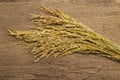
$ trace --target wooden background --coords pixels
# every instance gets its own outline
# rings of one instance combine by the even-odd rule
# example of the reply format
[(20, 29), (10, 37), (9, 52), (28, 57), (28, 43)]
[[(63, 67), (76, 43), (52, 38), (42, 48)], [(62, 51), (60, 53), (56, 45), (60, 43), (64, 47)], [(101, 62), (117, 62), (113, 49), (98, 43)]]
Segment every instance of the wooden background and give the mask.
[(57, 59), (47, 58), (49, 59), (44, 59), (35, 64), (33, 61), (34, 59), (32, 54), (30, 54), (30, 49), (25, 49), (24, 50), (23, 45), (14, 45), (14, 44), (17, 40), (10, 36), (7, 31), (9, 28), (13, 28), (21, 30), (27, 30), (31, 27), (36, 26), (33, 24), (28, 20), (29, 18), (28, 14), (33, 13), (37, 14), (41, 14), (41, 11), (37, 8), (42, 5), (43, 6), (55, 8), (59, 8), (68, 14), (84, 24), (87, 25), (98, 33), (101, 34), (119, 44), (120, 44), (120, 0), (0, 0), (0, 80), (120, 80), (120, 62), (118, 62), (102, 57), (94, 55), (73, 54)]

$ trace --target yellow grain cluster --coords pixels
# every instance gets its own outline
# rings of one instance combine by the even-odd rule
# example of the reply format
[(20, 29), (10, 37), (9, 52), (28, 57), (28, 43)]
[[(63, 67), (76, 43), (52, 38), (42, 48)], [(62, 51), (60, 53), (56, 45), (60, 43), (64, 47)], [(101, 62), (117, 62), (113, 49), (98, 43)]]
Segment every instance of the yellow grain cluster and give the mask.
[(36, 59), (35, 61), (39, 61), (42, 58), (46, 58), (50, 56), (55, 57), (53, 58), (59, 57), (73, 53), (82, 53), (84, 54), (89, 53), (96, 54), (107, 57), (112, 59), (119, 60), (120, 60), (120, 48), (113, 42), (96, 33), (88, 27), (75, 20), (58, 9), (52, 9), (44, 7), (41, 7), (41, 10), (45, 12), (48, 15), (42, 15), (44, 16), (32, 14), (30, 19), (33, 23), (37, 24), (37, 27), (30, 29), (32, 30), (24, 31), (14, 30), (12, 29), (8, 30), (11, 35), (16, 37), (19, 41), (21, 41), (29, 46), (31, 46), (32, 50), (31, 53), (35, 55)]

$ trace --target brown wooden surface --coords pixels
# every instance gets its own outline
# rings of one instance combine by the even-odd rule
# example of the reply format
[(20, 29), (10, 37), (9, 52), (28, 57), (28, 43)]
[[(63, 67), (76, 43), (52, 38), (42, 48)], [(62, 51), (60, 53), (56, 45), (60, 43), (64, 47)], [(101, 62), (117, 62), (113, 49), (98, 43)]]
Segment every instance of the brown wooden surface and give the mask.
[(22, 2), (19, 0), (14, 0), (18, 2), (0, 2), (0, 80), (120, 80), (120, 62), (117, 62), (103, 57), (92, 55), (73, 54), (58, 59), (54, 59), (50, 58), (42, 60), (37, 63), (33, 63), (34, 58), (32, 54), (30, 54), (30, 49), (24, 49), (22, 45), (14, 45), (14, 44), (17, 40), (12, 37), (8, 34), (7, 29), (12, 28), (23, 30), (26, 30), (35, 25), (31, 23), (28, 19), (29, 18), (28, 14), (33, 13), (40, 14), (41, 12), (38, 8), (40, 5), (48, 7), (57, 8), (59, 8), (77, 20), (82, 22), (83, 24), (87, 25), (96, 31), (96, 32), (101, 34), (112, 40), (117, 43), (120, 44), (120, 0), (31, 0), (27, 2)]

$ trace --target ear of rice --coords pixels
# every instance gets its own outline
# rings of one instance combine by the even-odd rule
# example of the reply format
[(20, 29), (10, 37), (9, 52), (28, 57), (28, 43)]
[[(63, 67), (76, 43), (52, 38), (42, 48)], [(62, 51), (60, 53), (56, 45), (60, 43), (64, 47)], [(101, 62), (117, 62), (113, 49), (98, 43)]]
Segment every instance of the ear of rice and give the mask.
[(31, 52), (36, 58), (36, 62), (40, 60), (42, 58), (46, 58), (51, 56), (55, 58), (67, 55), (74, 53), (80, 53), (84, 54), (88, 53), (92, 54), (96, 54), (107, 57), (112, 59), (119, 60), (120, 60), (120, 47), (116, 44), (108, 39), (96, 33), (87, 26), (86, 26), (75, 20), (71, 17), (65, 14), (65, 13), (58, 9), (52, 9), (44, 7), (41, 7), (41, 10), (45, 12), (47, 14), (42, 16), (40, 15), (38, 15), (32, 14), (30, 19), (33, 23), (37, 24), (37, 27), (30, 29), (32, 30), (24, 31), (14, 30), (12, 29), (8, 30), (10, 34), (11, 35), (18, 39), (20, 41), (29, 45), (31, 45), (32, 50)]

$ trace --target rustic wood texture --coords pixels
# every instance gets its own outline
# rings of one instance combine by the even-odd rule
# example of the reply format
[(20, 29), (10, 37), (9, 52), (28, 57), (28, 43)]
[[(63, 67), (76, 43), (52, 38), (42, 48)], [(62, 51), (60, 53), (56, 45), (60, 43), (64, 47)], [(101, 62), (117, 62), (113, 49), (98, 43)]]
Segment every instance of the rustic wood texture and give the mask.
[(47, 58), (49, 59), (44, 59), (38, 62), (39, 63), (34, 63), (33, 60), (34, 60), (33, 55), (30, 54), (30, 49), (22, 48), (25, 46), (19, 45), (14, 45), (14, 44), (17, 40), (12, 37), (8, 34), (7, 29), (12, 28), (23, 30), (26, 30), (35, 25), (28, 20), (29, 18), (28, 14), (32, 13), (41, 14), (41, 11), (37, 8), (42, 5), (43, 6), (55, 8), (59, 8), (77, 20), (90, 27), (98, 33), (102, 34), (103, 35), (117, 43), (120, 44), (120, 0), (31, 0), (27, 2), (20, 2), (20, 0), (14, 0), (18, 2), (0, 2), (0, 80), (120, 80), (120, 62), (118, 62), (102, 57), (94, 55), (73, 54), (57, 59)]

